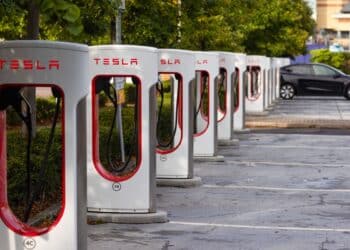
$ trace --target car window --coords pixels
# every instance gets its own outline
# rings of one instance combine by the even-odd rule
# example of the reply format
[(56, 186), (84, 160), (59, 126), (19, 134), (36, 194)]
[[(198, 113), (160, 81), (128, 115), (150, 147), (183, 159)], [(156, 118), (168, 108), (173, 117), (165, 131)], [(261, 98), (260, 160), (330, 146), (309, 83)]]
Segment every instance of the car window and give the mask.
[(327, 67), (320, 65), (313, 65), (314, 74), (317, 76), (333, 76), (337, 74), (335, 71)]
[(295, 65), (291, 66), (285, 69), (287, 70), (287, 71), (291, 73), (298, 74), (311, 75), (312, 71), (311, 72), (311, 67), (308, 65)]

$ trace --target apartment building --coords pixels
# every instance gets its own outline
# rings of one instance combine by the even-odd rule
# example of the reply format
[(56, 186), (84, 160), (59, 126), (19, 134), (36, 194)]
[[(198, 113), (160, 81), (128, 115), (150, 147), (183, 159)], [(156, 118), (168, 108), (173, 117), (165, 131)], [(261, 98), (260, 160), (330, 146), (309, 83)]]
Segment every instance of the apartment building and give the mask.
[(337, 43), (341, 45), (346, 49), (350, 49), (350, 0), (317, 0), (316, 5), (317, 39), (318, 41), (329, 45)]

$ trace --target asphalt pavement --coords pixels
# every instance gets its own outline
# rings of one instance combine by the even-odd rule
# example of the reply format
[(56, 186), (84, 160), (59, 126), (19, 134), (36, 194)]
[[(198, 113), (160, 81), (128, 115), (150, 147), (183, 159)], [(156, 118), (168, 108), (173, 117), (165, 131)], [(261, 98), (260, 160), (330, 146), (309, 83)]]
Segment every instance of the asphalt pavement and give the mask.
[[(157, 187), (157, 208), (168, 212), (169, 222), (156, 224), (101, 224), (88, 226), (88, 250), (143, 249), (191, 249), (284, 250), (350, 250), (350, 164), (348, 155), (350, 151), (350, 134), (347, 129), (350, 123), (350, 102), (342, 98), (312, 98), (297, 98), (291, 101), (280, 101), (267, 117), (247, 117), (251, 132), (234, 135), (240, 143), (219, 147), (219, 154), (224, 156), (224, 162), (195, 162), (195, 175), (202, 178), (203, 186), (191, 188), (179, 188)], [(285, 123), (284, 127), (276, 124)]]

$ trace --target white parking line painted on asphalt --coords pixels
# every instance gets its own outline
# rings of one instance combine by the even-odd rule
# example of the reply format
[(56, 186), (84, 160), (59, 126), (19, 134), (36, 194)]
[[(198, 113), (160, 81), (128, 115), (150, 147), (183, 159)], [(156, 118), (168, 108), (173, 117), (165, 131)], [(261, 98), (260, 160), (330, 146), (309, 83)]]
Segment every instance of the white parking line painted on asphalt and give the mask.
[[(313, 149), (328, 150), (332, 149), (333, 150), (350, 150), (350, 147), (343, 147), (325, 146), (317, 146), (297, 145), (270, 145), (256, 144), (253, 146), (257, 146), (260, 148), (284, 148), (306, 149)], [(241, 147), (252, 147), (252, 145), (246, 145), (242, 144), (238, 146)]]
[(350, 233), (350, 229), (346, 228), (315, 228), (311, 227), (307, 228), (301, 227), (292, 227), (270, 226), (265, 226), (243, 225), (227, 224), (207, 223), (191, 222), (179, 221), (171, 221), (168, 223), (173, 224), (189, 226), (196, 226), (213, 227), (226, 228), (243, 229), (247, 229), (268, 230), (274, 230), (295, 231), (304, 231), (325, 232), (339, 232), (343, 233), (345, 232)]
[(241, 189), (256, 190), (275, 191), (294, 192), (322, 192), (341, 193), (350, 193), (350, 189), (319, 189), (299, 188), (285, 188), (271, 187), (251, 186), (230, 185), (215, 185), (205, 184), (207, 185), (202, 185), (202, 187), (209, 188), (217, 188), (236, 189)]
[(350, 167), (350, 165), (346, 164), (331, 164), (315, 163), (289, 162), (280, 162), (260, 161), (239, 161), (229, 160), (225, 160), (226, 163), (233, 164), (243, 164), (251, 166), (251, 165), (258, 164), (264, 164), (278, 166), (299, 166), (318, 167)]

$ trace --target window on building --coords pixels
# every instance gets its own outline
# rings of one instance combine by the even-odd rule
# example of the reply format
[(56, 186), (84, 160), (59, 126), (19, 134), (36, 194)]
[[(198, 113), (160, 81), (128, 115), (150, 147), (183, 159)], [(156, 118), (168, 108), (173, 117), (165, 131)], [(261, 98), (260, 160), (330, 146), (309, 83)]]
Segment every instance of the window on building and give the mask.
[(349, 38), (349, 34), (350, 32), (348, 31), (342, 31), (340, 32), (341, 38)]

